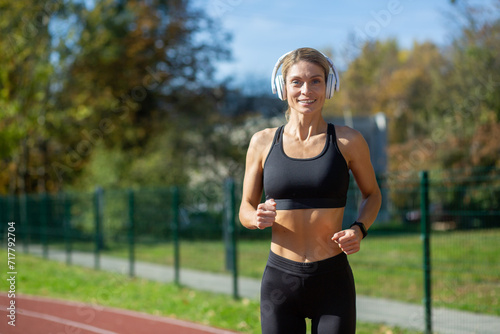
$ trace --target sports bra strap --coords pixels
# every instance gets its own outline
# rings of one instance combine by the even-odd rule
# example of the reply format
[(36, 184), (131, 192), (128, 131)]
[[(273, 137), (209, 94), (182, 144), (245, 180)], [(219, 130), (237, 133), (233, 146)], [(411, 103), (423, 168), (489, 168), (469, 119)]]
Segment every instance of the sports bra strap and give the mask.
[(272, 145), (274, 146), (278, 144), (279, 144), (281, 139), (284, 126), (285, 125), (283, 125), (279, 127), (275, 133), (275, 134)]
[(334, 124), (329, 123), (328, 126), (328, 132), (330, 139), (330, 143), (336, 145), (336, 133)]

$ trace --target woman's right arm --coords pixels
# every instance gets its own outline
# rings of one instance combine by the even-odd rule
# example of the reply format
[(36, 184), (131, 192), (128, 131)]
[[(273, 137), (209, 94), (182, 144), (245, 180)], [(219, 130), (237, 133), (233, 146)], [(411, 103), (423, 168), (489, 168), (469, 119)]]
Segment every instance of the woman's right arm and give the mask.
[(263, 190), (263, 166), (266, 153), (269, 150), (272, 139), (273, 133), (271, 129), (267, 129), (259, 132), (253, 135), (247, 152), (245, 174), (243, 184), (242, 199), (239, 214), (240, 221), (242, 225), (249, 229), (263, 229), (272, 226), (275, 220), (276, 214), (276, 204), (273, 199), (268, 200), (264, 203), (260, 203)]

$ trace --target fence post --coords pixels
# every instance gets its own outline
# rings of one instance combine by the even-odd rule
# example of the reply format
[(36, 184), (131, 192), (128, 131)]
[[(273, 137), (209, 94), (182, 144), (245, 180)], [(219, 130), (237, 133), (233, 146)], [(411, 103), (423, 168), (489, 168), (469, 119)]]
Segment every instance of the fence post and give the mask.
[(432, 334), (432, 321), (431, 288), (431, 270), (430, 247), (430, 230), (429, 207), (429, 187), (428, 172), (423, 170), (420, 174), (420, 188), (421, 200), (420, 204), (421, 208), (421, 236), (423, 243), (423, 261), (424, 283), (424, 299), (423, 299), (425, 310), (425, 334)]
[(72, 264), (72, 237), (71, 222), (70, 201), (67, 193), (61, 192), (59, 195), (60, 200), (63, 207), (63, 220), (64, 236), (66, 252), (66, 263), (68, 266)]
[(233, 289), (233, 298), (238, 300), (238, 278), (237, 257), (237, 253), (235, 217), (235, 185), (233, 179), (230, 178), (225, 180), (225, 189), (224, 193), (225, 195), (224, 230), (226, 250), (226, 268), (232, 271)]
[(129, 241), (129, 276), (134, 278), (135, 274), (135, 218), (134, 220), (135, 202), (134, 191), (129, 189), (128, 195), (129, 217), (129, 227), (128, 231)]
[(48, 209), (47, 211), (48, 205), (48, 197), (46, 192), (40, 194), (39, 201), (40, 208), (41, 230), (41, 237), (43, 253), (43, 258), (48, 259), (48, 230), (47, 221)]
[(179, 235), (179, 190), (177, 186), (172, 187), (172, 201), (171, 199), (172, 220), (171, 225), (173, 234), (174, 254), (174, 280), (175, 284), (179, 285), (180, 283), (179, 270), (180, 272), (180, 258)]
[(95, 191), (94, 198), (94, 203), (95, 225), (95, 257), (94, 261), (96, 270), (100, 270), (100, 251), (102, 247), (103, 238), (102, 233), (102, 225), (104, 204), (103, 201), (103, 190), (101, 187), (97, 187)]

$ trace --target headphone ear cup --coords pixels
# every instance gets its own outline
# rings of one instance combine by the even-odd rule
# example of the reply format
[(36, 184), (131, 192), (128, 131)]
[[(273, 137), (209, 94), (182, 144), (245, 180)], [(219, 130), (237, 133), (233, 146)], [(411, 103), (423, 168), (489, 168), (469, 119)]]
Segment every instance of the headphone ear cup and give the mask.
[(335, 88), (335, 82), (334, 84), (335, 76), (331, 73), (330, 73), (327, 78), (326, 91), (326, 99), (331, 99), (333, 96)]
[(282, 75), (278, 75), (275, 80), (276, 91), (278, 96), (281, 100), (286, 100), (285, 84), (284, 83), (283, 77)]

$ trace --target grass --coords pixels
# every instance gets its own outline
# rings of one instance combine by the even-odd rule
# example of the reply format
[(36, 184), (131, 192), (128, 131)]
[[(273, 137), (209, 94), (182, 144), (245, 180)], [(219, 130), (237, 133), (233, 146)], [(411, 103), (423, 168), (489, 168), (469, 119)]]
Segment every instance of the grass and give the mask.
[[(479, 230), (475, 231), (461, 231), (437, 233), (431, 235), (432, 299), (433, 306), (453, 308), (473, 312), (500, 315), (500, 263), (498, 256), (500, 249), (500, 245), (497, 241), (500, 237), (500, 230)], [(421, 303), (423, 296), (423, 274), (422, 243), (419, 236), (379, 236), (365, 240), (362, 252), (349, 257), (356, 279), (358, 294), (401, 300), (414, 303)]]
[[(134, 310), (156, 315), (178, 318), (221, 328), (231, 329), (245, 333), (260, 333), (259, 310), (258, 301), (246, 299), (234, 300), (226, 296), (193, 290), (171, 284), (159, 283), (137, 278), (133, 279), (123, 275), (67, 265), (58, 262), (45, 260), (30, 255), (18, 254), (16, 261), (18, 274), (16, 287), (17, 293), (43, 296), (83, 302), (98, 305)], [(389, 327), (385, 325), (359, 323), (357, 334), (416, 334), (420, 332)], [(1, 290), (7, 291), (6, 281), (2, 279)], [(0, 255), (6, 259), (6, 252), (2, 251)]]
[[(481, 313), (500, 315), (500, 262), (497, 257), (500, 252), (500, 229), (441, 232), (434, 232), (431, 237), (432, 285), (433, 305)], [(392, 299), (413, 303), (421, 303), (423, 296), (422, 242), (419, 234), (391, 234), (386, 232), (377, 234), (373, 233), (362, 242), (362, 251), (349, 257), (356, 280), (357, 294)], [(180, 261), (182, 267), (215, 272), (224, 272), (225, 255), (224, 244), (220, 241), (181, 241)], [(269, 240), (239, 240), (238, 251), (239, 275), (248, 277), (261, 278), (269, 251)], [(138, 243), (136, 247), (136, 260), (172, 265), (174, 257), (172, 243), (152, 243), (144, 244)], [(128, 250), (126, 244), (109, 244), (109, 250), (105, 251), (105, 255), (128, 257)]]

